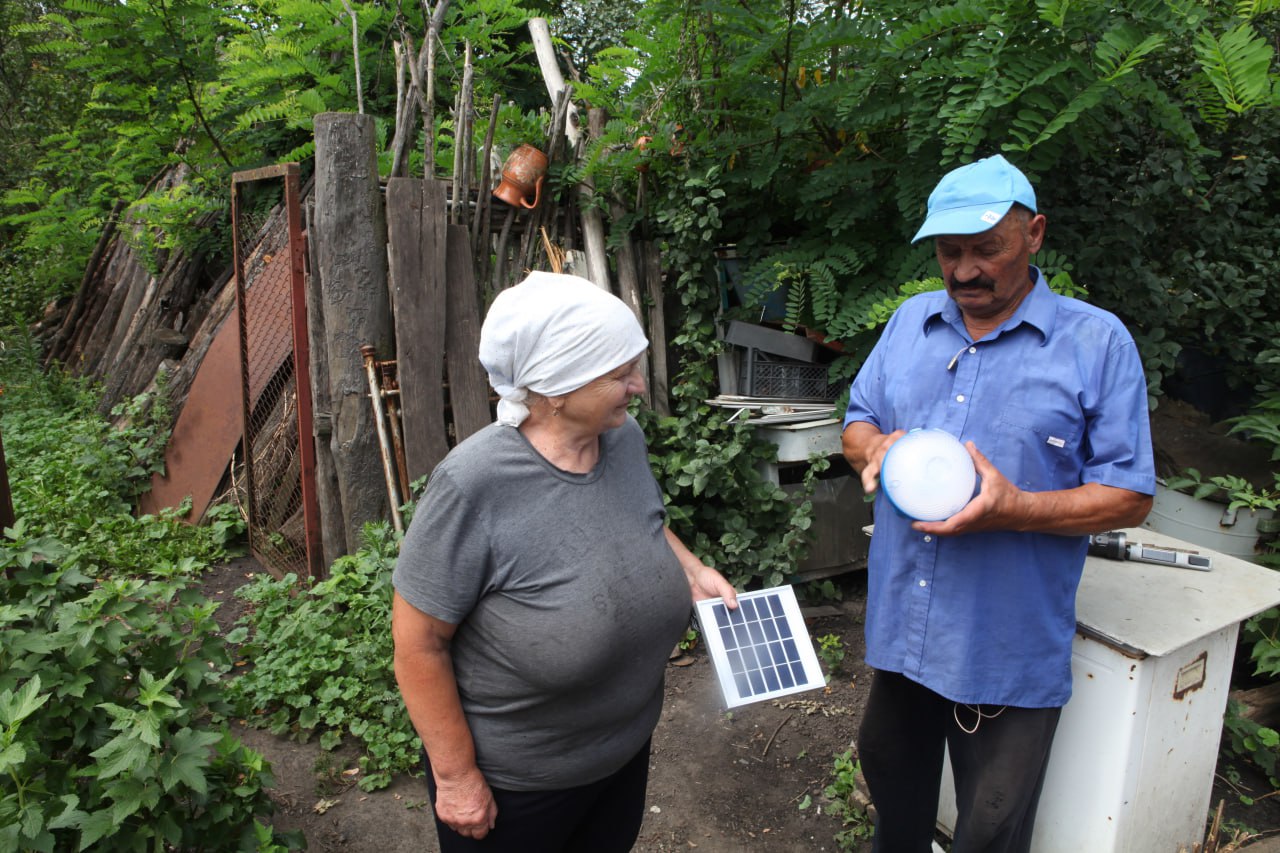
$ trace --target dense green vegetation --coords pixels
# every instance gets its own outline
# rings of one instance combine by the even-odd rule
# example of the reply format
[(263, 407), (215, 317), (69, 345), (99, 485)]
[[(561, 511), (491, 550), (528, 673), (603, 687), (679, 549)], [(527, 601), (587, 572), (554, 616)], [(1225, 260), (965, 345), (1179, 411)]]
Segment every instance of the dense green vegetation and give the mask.
[(276, 839), (268, 821), (272, 808), (264, 790), (274, 783), (262, 756), (244, 747), (226, 728), (225, 676), (232, 664), (212, 618), (215, 609), (194, 584), (199, 573), (244, 529), (234, 512), (216, 511), (209, 525), (193, 527), (177, 522), (179, 512), (135, 517), (131, 499), (146, 486), (167, 432), (163, 407), (136, 401), (125, 413), (129, 423), (119, 429), (96, 414), (94, 393), (56, 372), (42, 377), (28, 351), (18, 348), (0, 356), (0, 384), (4, 387), (2, 428), (17, 520), (0, 547), (0, 851), (125, 850), (158, 849), (271, 851), (288, 849), (288, 839)]
[[(781, 293), (786, 325), (810, 327), (845, 346), (832, 375), (852, 376), (879, 327), (902, 295), (933, 286), (930, 247), (908, 245), (931, 186), (946, 168), (1001, 151), (1030, 173), (1051, 225), (1040, 262), (1060, 289), (1073, 289), (1124, 318), (1140, 342), (1152, 397), (1188, 390), (1192, 358), (1212, 365), (1213, 385), (1234, 387), (1251, 406), (1238, 423), (1249, 437), (1280, 436), (1280, 263), (1274, 238), (1280, 209), (1280, 115), (1277, 98), (1278, 0), (1138, 0), (1118, 6), (1061, 0), (896, 0), (874, 7), (823, 0), (454, 0), (440, 35), (434, 157), (442, 173), (451, 170), (454, 127), (450, 112), (465, 42), (476, 50), (478, 105), (503, 94), (495, 129), (500, 149), (544, 136), (546, 96), (522, 25), (531, 14), (548, 14), (569, 58), (576, 97), (613, 117), (579, 164), (551, 175), (559, 196), (584, 175), (635, 210), (626, 226), (663, 244), (673, 342), (682, 357), (670, 418), (643, 413), (674, 527), (698, 552), (741, 584), (784, 579), (802, 547), (810, 513), (753, 474), (764, 451), (748, 432), (709, 409), (719, 311), (758, 317), (758, 306), (733, 304), (716, 279), (715, 248), (734, 245), (755, 300)], [(9, 0), (0, 14), (0, 318), (6, 365), (37, 363), (14, 330), (39, 316), (48, 300), (74, 292), (101, 228), (119, 203), (140, 225), (127, 233), (154, 265), (177, 246), (225, 265), (227, 189), (231, 172), (294, 159), (309, 167), (312, 116), (322, 111), (363, 109), (377, 120), (382, 171), (390, 171), (397, 81), (394, 42), (414, 52), (427, 32), (421, 4), (362, 2), (347, 4), (333, 0), (260, 0), (254, 4), (187, 0)], [(1, 788), (4, 832), (40, 850), (111, 811), (125, 834), (144, 822), (156, 833), (214, 818), (207, 804), (231, 765), (255, 782), (233, 796), (217, 794), (248, 833), (261, 809), (261, 768), (229, 742), (211, 751), (209, 720), (223, 709), (213, 681), (226, 656), (214, 640), (190, 642), (208, 614), (185, 585), (237, 527), (229, 515), (196, 532), (169, 517), (134, 518), (129, 505), (156, 465), (164, 396), (134, 402), (115, 430), (93, 415), (91, 394), (57, 372), (37, 381), (7, 371), (4, 431), (20, 524), (5, 550), (4, 629), (55, 638), (0, 649), (0, 773), (19, 781)], [(257, 676), (239, 683), (235, 700), (276, 728), (333, 739), (374, 731), (390, 752), (367, 759), (366, 785), (413, 762), (413, 746), (383, 670), (340, 684), (289, 649), (317, 641), (310, 625), (385, 606), (385, 574), (395, 543), (373, 530), (366, 549), (335, 568), (324, 594), (264, 579), (249, 592), (257, 621), (236, 637), (261, 650)], [(85, 688), (66, 668), (65, 608), (98, 612), (104, 672)], [(1261, 672), (1276, 675), (1276, 614), (1264, 614), (1245, 628)], [(1232, 726), (1230, 742), (1267, 765), (1275, 734)], [(372, 614), (363, 631), (343, 634), (370, 659), (388, 654)], [(131, 618), (153, 626), (154, 647), (120, 641), (112, 626)], [(114, 753), (115, 735), (150, 722), (140, 749)], [(171, 748), (184, 730), (181, 753), (207, 765), (166, 765), (153, 740)], [(410, 147), (410, 173), (428, 169), (420, 133)], [(155, 176), (178, 165), (185, 179), (172, 189), (153, 186)], [(157, 784), (125, 791), (126, 764)], [(98, 759), (96, 772), (73, 780), (72, 767)], [(48, 715), (48, 694), (69, 717)]]
[(386, 524), (369, 525), (364, 530), (364, 545), (357, 553), (337, 559), (324, 582), (308, 586), (292, 574), (278, 580), (264, 573), (237, 593), (250, 604), (250, 612), (228, 640), (244, 642), (238, 652), (255, 665), (230, 685), (229, 695), (238, 713), (275, 732), (306, 740), (316, 735), (322, 748), (332, 749), (348, 737), (361, 745), (359, 786), (366, 791), (387, 786), (393, 773), (415, 772), (421, 764), (421, 744), (403, 708), (392, 669), (391, 606), (391, 573), (401, 538)]

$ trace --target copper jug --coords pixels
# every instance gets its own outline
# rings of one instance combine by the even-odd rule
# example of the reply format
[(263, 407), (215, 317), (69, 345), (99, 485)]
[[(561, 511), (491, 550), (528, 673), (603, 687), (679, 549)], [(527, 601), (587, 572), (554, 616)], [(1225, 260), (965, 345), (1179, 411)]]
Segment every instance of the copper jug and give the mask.
[[(501, 181), (492, 194), (510, 205), (532, 209), (538, 206), (540, 199), (540, 191), (546, 176), (548, 160), (545, 154), (532, 146), (525, 144), (518, 146), (508, 157), (501, 170)], [(530, 195), (534, 196), (532, 202), (527, 199)]]

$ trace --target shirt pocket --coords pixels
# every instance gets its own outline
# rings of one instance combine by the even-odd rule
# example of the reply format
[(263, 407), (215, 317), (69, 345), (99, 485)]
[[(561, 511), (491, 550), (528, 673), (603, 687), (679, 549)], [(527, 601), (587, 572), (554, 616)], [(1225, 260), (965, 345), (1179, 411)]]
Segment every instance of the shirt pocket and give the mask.
[(998, 443), (995, 455), (988, 456), (1005, 477), (1022, 490), (1043, 491), (1071, 488), (1080, 485), (1080, 444), (1082, 433), (1082, 422), (1078, 415), (1032, 406), (1012, 405), (1003, 410), (997, 423)]

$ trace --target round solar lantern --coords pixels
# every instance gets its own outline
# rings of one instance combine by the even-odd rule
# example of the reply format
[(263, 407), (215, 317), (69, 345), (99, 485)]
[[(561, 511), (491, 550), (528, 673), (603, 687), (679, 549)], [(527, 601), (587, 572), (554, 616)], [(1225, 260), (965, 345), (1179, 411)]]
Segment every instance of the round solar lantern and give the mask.
[(956, 437), (943, 430), (930, 428), (912, 430), (895, 442), (885, 455), (880, 473), (881, 485), (894, 507), (909, 518), (922, 521), (942, 521), (955, 514), (967, 504), (973, 495), (976, 482), (976, 469), (967, 450)]

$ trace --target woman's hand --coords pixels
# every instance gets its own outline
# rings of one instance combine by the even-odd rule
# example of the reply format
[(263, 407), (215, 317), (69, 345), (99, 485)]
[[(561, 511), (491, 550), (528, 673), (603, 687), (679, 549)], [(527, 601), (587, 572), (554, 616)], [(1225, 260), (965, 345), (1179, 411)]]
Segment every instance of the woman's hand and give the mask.
[(484, 838), (495, 825), (498, 809), (489, 786), (478, 768), (473, 767), (470, 771), (450, 778), (436, 777), (437, 792), (435, 806), (437, 818), (460, 835), (478, 840)]
[(699, 562), (699, 566), (692, 574), (688, 574), (692, 596), (695, 601), (708, 598), (723, 597), (730, 610), (736, 608), (737, 604), (736, 590), (718, 571)]
[(684, 571), (691, 590), (692, 600), (698, 600), (717, 597), (723, 597), (729, 609), (735, 609), (737, 605), (736, 589), (716, 570), (708, 566), (692, 553), (669, 528), (664, 528), (667, 540)]
[(394, 669), (406, 707), (426, 750), (437, 787), (435, 808), (438, 819), (464, 837), (482, 839), (493, 828), (497, 813), (497, 806), (487, 782), (477, 766), (473, 740), (462, 709), (453, 671), (450, 644), (457, 627), (418, 610), (396, 592), (393, 596), (392, 628), (395, 647)]

